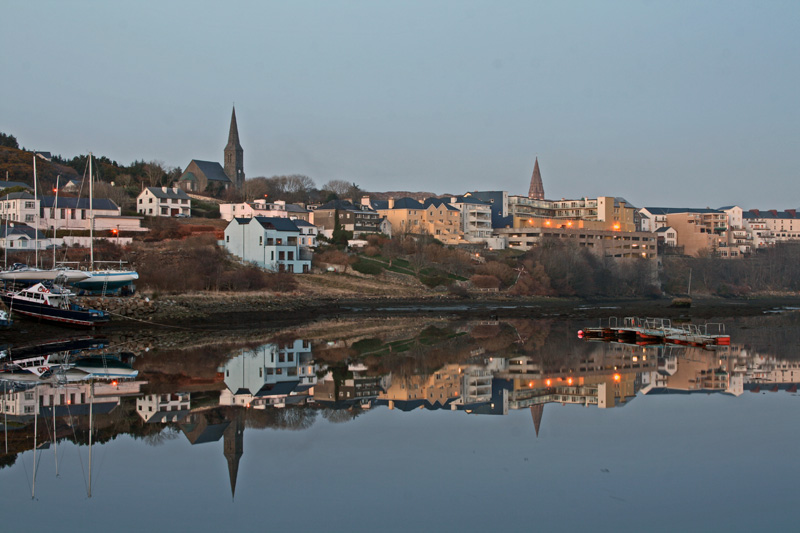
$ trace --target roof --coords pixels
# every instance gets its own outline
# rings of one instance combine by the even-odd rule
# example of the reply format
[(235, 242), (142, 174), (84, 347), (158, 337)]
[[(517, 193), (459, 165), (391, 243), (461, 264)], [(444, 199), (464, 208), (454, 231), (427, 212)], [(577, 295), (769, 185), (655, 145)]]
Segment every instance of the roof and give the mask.
[(426, 208), (432, 205), (435, 207), (444, 207), (448, 210), (453, 211), (460, 211), (451, 205), (447, 200), (438, 198), (426, 198), (423, 204)]
[[(0, 237), (22, 236), (23, 235), (31, 239), (37, 238), (37, 232), (34, 228), (18, 222), (14, 222), (13, 225), (9, 224), (4, 224), (0, 225)], [(38, 238), (44, 241), (45, 237), (41, 231), (38, 231)]]
[(673, 228), (669, 226), (665, 226), (665, 227), (658, 228), (658, 229), (654, 231), (658, 233), (665, 232), (671, 230), (673, 230)]
[(0, 190), (8, 188), (17, 187), (25, 187), (31, 190), (31, 186), (23, 182), (7, 181), (3, 181), (1, 182), (0, 183)]
[(224, 171), (223, 167), (217, 162), (206, 161), (193, 159), (190, 163), (194, 162), (200, 170), (205, 176), (207, 180), (211, 181), (230, 182), (230, 180)]
[(757, 210), (743, 211), (742, 218), (749, 219), (796, 219), (798, 218), (796, 209), (789, 209), (791, 210), (781, 211), (773, 210), (765, 211)]
[[(90, 209), (90, 203), (88, 198), (62, 197), (58, 197), (56, 205), (56, 198), (52, 196), (46, 196), (41, 198), (41, 207), (48, 208), (85, 209)], [(92, 203), (92, 208), (98, 210), (118, 210), (119, 208), (112, 200), (103, 198), (95, 198)]]
[(287, 396), (292, 392), (299, 383), (299, 381), (289, 381), (287, 382), (280, 382), (273, 384), (266, 384), (254, 395), (257, 397), (282, 396)]
[[(424, 205), (416, 200), (408, 197), (404, 197), (395, 201), (393, 209), (417, 209), (421, 210), (426, 209)], [(375, 207), (375, 209), (389, 209), (388, 205), (388, 201), (374, 201), (373, 204)]]
[(273, 229), (279, 231), (300, 233), (300, 231), (294, 220), (278, 217), (269, 217), (258, 216), (250, 218), (245, 218), (235, 217), (231, 222), (231, 224), (236, 223), (240, 225), (246, 225), (254, 221), (258, 222), (264, 229)]
[(163, 187), (147, 187), (146, 190), (151, 192), (155, 197), (165, 199), (163, 198), (176, 199), (191, 199), (186, 192), (179, 188), (166, 188), (166, 192)]
[(16, 192), (6, 195), (5, 198), (6, 200), (23, 199), (34, 199), (34, 196), (29, 193), (25, 192)]
[(300, 219), (296, 219), (292, 220), (297, 227), (316, 227), (315, 225), (310, 223), (310, 222)]
[(478, 199), (471, 196), (458, 196), (456, 203), (471, 204), (491, 206), (491, 202), (482, 201)]
[(285, 204), (285, 210), (288, 212), (307, 213), (311, 212), (309, 210), (295, 204)]
[(642, 208), (655, 215), (663, 215), (685, 213), (720, 213), (720, 210), (708, 208), (682, 208), (660, 207), (645, 207)]

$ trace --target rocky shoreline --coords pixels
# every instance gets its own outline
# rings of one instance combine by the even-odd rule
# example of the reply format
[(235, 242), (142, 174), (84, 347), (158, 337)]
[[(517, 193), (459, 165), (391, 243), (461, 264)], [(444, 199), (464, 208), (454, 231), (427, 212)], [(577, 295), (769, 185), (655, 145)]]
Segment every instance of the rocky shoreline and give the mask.
[[(750, 299), (695, 298), (690, 308), (671, 307), (672, 299), (626, 300), (612, 299), (596, 300), (483, 296), (465, 299), (441, 295), (407, 298), (370, 297), (356, 298), (316, 298), (298, 294), (241, 293), (212, 293), (208, 292), (154, 297), (145, 295), (123, 298), (83, 298), (81, 304), (109, 311), (113, 320), (97, 332), (119, 340), (135, 337), (156, 339), (166, 336), (191, 338), (201, 332), (217, 338), (236, 337), (236, 331), (275, 330), (325, 318), (385, 317), (418, 315), (472, 319), (532, 318), (597, 319), (612, 316), (653, 316), (669, 318), (696, 319), (761, 315), (773, 309), (800, 306), (800, 295), (767, 295)], [(78, 330), (17, 319), (13, 328), (0, 333), (0, 341), (11, 344), (79, 334)]]

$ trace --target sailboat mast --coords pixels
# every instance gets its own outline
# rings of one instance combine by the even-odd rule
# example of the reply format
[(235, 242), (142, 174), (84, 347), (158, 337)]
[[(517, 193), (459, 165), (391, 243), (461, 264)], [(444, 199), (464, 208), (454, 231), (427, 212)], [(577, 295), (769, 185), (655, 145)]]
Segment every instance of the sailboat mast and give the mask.
[(89, 152), (89, 205), (90, 231), (90, 271), (94, 270), (93, 264), (94, 260), (93, 249), (93, 233), (94, 225), (93, 202), (93, 186), (92, 163), (92, 153)]
[(36, 470), (37, 472), (36, 463), (37, 442), (38, 430), (38, 413), (39, 409), (38, 402), (38, 391), (34, 388), (35, 394), (35, 405), (34, 432), (34, 438), (33, 461), (32, 488), (32, 499), (36, 498), (35, 497), (35, 492)]
[(91, 498), (91, 494), (92, 488), (91, 489), (92, 479), (92, 442), (93, 420), (93, 411), (94, 389), (94, 380), (90, 384), (90, 403), (89, 416), (90, 420), (89, 433), (89, 445), (88, 468), (89, 472), (88, 481), (88, 497)]
[(57, 235), (57, 231), (56, 214), (58, 211), (57, 205), (58, 201), (59, 181), (60, 175), (57, 175), (56, 187), (55, 192), (55, 201), (53, 207), (52, 213), (53, 231), (53, 268), (56, 269), (56, 248), (55, 244)]
[(38, 208), (36, 208), (38, 201), (37, 173), (36, 164), (36, 156), (34, 153), (33, 158), (34, 188), (34, 207), (36, 210), (34, 221), (35, 220), (34, 228), (35, 240), (35, 262), (34, 267), (38, 268), (38, 251), (39, 247), (38, 232)]

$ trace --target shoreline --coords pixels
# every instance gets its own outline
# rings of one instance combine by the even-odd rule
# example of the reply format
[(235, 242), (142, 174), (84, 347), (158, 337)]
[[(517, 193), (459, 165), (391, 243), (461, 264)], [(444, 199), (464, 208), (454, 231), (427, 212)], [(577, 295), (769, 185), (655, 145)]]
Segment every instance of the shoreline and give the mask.
[(403, 298), (371, 297), (313, 298), (298, 294), (274, 295), (259, 293), (196, 293), (151, 299), (141, 296), (135, 299), (120, 299), (137, 311), (130, 316), (116, 314), (110, 323), (94, 330), (79, 329), (39, 323), (15, 317), (14, 327), (0, 333), (0, 342), (13, 345), (33, 343), (56, 337), (69, 337), (89, 334), (118, 338), (137, 336), (159, 337), (168, 331), (200, 331), (212, 336), (216, 332), (223, 336), (231, 332), (254, 329), (269, 330), (285, 328), (324, 319), (369, 317), (416, 316), (432, 316), (459, 319), (484, 319), (493, 320), (513, 318), (543, 319), (593, 320), (616, 316), (658, 317), (684, 320), (763, 315), (771, 310), (786, 307), (800, 307), (800, 295), (767, 295), (752, 299), (695, 298), (689, 308), (671, 307), (672, 298), (646, 299), (591, 299), (483, 297), (466, 299), (447, 296), (407, 297)]

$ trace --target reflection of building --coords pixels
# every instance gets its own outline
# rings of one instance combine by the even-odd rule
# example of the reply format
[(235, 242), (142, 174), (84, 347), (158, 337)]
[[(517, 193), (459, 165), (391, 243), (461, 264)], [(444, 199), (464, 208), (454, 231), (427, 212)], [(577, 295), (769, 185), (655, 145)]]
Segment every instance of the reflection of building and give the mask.
[(379, 376), (369, 376), (364, 374), (366, 367), (351, 365), (345, 370), (339, 368), (331, 369), (317, 384), (314, 388), (314, 401), (344, 408), (355, 405), (366, 407), (371, 406), (372, 401), (377, 399), (384, 389), (384, 379)]
[(210, 442), (216, 442), (223, 438), (223, 453), (226, 459), (228, 466), (231, 494), (235, 497), (235, 490), (238, 473), (239, 462), (243, 454), (244, 410), (237, 408), (224, 407), (205, 410), (191, 413), (180, 423), (180, 427), (184, 434), (192, 445), (202, 444)]
[(224, 365), (221, 369), (227, 389), (220, 394), (220, 405), (237, 405), (263, 408), (268, 405), (279, 407), (305, 400), (309, 391), (317, 382), (316, 372), (318, 368), (312, 356), (309, 342), (298, 339), (288, 343), (274, 343), (266, 344), (252, 350), (243, 350)]
[(78, 415), (87, 414), (90, 403), (96, 413), (109, 412), (120, 403), (121, 398), (125, 396), (138, 395), (143, 381), (121, 381), (115, 384), (97, 381), (93, 384), (89, 383), (71, 383), (67, 385), (60, 385), (48, 383), (39, 384), (34, 388), (23, 391), (9, 391), (4, 394), (0, 392), (0, 396), (6, 414), (10, 416), (34, 416), (38, 405), (40, 415), (44, 412), (52, 413), (51, 409), (55, 409), (55, 416)]
[(136, 412), (145, 422), (152, 423), (158, 422), (163, 423), (175, 423), (180, 421), (189, 413), (191, 396), (189, 393), (180, 392), (157, 394), (144, 395), (136, 399)]

